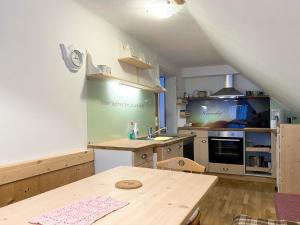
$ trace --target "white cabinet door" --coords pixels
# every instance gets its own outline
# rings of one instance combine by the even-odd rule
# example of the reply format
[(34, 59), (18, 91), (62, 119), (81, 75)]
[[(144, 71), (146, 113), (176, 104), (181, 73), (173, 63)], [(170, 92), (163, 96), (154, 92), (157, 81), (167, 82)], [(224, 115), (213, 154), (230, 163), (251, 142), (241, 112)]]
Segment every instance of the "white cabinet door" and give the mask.
[(106, 170), (111, 169), (115, 167), (122, 166), (133, 166), (133, 155), (132, 151), (111, 150), (104, 149), (94, 149), (95, 155), (95, 174), (99, 173)]

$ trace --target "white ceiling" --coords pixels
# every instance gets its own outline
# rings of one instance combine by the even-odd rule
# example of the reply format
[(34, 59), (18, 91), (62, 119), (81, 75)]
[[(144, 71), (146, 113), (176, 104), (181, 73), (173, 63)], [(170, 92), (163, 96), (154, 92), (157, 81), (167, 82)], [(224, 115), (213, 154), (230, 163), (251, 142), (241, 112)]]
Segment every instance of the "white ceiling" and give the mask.
[(179, 13), (172, 17), (164, 20), (157, 19), (148, 14), (145, 9), (145, 5), (154, 0), (76, 0), (82, 5), (91, 11), (130, 34), (135, 38), (145, 44), (152, 49), (178, 67), (200, 66), (209, 65), (224, 64), (224, 61), (210, 43), (206, 35), (195, 20), (188, 11), (186, 4)]

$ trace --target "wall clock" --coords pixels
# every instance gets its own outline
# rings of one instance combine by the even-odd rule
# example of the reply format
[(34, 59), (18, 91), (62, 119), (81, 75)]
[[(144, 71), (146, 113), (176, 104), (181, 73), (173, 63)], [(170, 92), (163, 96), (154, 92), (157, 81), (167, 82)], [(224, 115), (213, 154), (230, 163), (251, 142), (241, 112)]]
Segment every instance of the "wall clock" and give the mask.
[(68, 69), (72, 72), (78, 72), (78, 70), (82, 67), (84, 54), (80, 50), (76, 49), (75, 48), (73, 45), (67, 46), (63, 45), (65, 44), (60, 44), (60, 46), (62, 53), (63, 59)]

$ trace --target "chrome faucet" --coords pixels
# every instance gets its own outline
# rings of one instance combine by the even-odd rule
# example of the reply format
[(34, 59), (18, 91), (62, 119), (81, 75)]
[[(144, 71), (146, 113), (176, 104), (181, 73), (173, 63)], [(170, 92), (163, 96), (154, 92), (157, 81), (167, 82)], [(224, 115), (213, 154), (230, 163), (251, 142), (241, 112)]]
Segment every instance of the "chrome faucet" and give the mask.
[(165, 127), (161, 128), (154, 132), (152, 132), (152, 127), (148, 128), (148, 134), (147, 138), (150, 138), (148, 139), (153, 138), (153, 135), (163, 130), (167, 131), (167, 127)]

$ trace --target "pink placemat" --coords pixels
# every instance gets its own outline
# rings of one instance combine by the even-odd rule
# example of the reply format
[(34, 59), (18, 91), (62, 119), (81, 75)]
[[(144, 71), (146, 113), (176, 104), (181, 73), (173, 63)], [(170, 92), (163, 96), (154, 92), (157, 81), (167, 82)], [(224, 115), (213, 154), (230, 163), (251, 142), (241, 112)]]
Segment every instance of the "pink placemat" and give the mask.
[(108, 214), (125, 206), (129, 204), (128, 202), (120, 201), (114, 199), (110, 197), (103, 197), (98, 196), (94, 197), (90, 197), (79, 201), (58, 209), (49, 212), (34, 218), (28, 222), (32, 224), (49, 225), (89, 225), (93, 223)]

